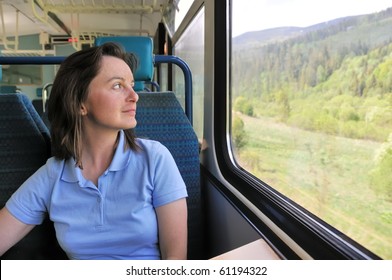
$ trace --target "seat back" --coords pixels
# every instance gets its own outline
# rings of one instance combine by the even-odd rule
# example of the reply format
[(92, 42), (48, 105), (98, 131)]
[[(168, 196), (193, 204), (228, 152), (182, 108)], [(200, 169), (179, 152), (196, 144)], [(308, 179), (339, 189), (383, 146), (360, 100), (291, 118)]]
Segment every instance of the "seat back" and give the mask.
[(153, 78), (154, 69), (153, 54), (153, 42), (150, 37), (140, 36), (132, 36), (112, 37), (97, 37), (95, 41), (95, 45), (101, 45), (106, 42), (114, 42), (118, 43), (123, 46), (126, 51), (134, 54), (137, 56), (139, 64), (134, 74), (135, 84), (134, 88), (136, 92), (144, 91), (144, 87), (146, 82), (151, 82)]
[(138, 123), (135, 129), (136, 134), (138, 137), (157, 140), (168, 148), (174, 158), (185, 183), (187, 188), (188, 194), (187, 205), (188, 203), (188, 259), (203, 259), (203, 228), (201, 208), (200, 185), (200, 175), (199, 146), (198, 139), (193, 129), (180, 104), (176, 98), (173, 92), (157, 92), (151, 93), (145, 92), (139, 94), (139, 98), (137, 110), (137, 119)]
[[(3, 208), (6, 202), (22, 183), (40, 167), (45, 163), (50, 154), (50, 138), (48, 130), (35, 110), (30, 100), (25, 95), (17, 93), (0, 94), (0, 208)], [(2, 259), (64, 259), (65, 255), (58, 245), (52, 223), (47, 218), (42, 225), (37, 226), (23, 239), (6, 253), (2, 257)]]

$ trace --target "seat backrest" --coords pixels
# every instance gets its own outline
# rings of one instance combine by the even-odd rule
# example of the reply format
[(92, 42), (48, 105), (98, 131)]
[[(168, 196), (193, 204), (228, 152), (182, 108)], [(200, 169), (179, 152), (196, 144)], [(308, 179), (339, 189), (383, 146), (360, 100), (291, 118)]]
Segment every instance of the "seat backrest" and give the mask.
[[(13, 93), (17, 91), (17, 87), (13, 85), (0, 85), (0, 93)], [(0, 80), (1, 82), (1, 78)]]
[[(0, 94), (0, 208), (4, 207), (7, 200), (26, 179), (45, 163), (50, 154), (50, 139), (49, 132), (27, 96), (19, 93), (13, 93), (9, 94)], [(2, 257), (2, 259), (64, 259), (65, 255), (58, 245), (52, 223), (47, 218), (42, 225), (37, 226), (23, 239), (6, 253)]]
[(123, 46), (126, 51), (134, 54), (137, 56), (139, 64), (134, 74), (135, 84), (134, 88), (136, 92), (144, 91), (144, 87), (146, 82), (151, 82), (153, 78), (154, 69), (153, 52), (153, 43), (152, 38), (144, 36), (128, 36), (112, 37), (97, 37), (95, 41), (95, 45), (101, 45), (106, 42), (114, 42), (118, 43)]
[(137, 119), (138, 123), (135, 129), (136, 135), (140, 137), (159, 141), (168, 148), (174, 158), (187, 187), (188, 195), (188, 259), (203, 259), (203, 235), (203, 227), (201, 207), (200, 184), (200, 175), (199, 146), (198, 139), (193, 129), (180, 104), (176, 98), (173, 92), (155, 92), (151, 93), (145, 92), (139, 94), (139, 99), (137, 109)]

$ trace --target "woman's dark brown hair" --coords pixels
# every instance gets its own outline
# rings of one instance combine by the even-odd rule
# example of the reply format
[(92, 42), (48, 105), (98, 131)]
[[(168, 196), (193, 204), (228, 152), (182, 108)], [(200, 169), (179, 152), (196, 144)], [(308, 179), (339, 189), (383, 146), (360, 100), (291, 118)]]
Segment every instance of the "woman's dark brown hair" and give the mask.
[[(111, 56), (119, 58), (126, 62), (134, 73), (137, 66), (137, 61), (134, 55), (125, 52), (122, 47), (114, 43), (109, 42), (99, 46), (97, 46), (79, 51), (72, 54), (64, 60), (59, 69), (54, 81), (48, 103), (48, 118), (50, 122), (52, 145), (52, 152), (54, 156), (60, 159), (68, 159), (72, 157), (75, 159), (77, 165), (81, 167), (82, 122), (81, 107), (82, 103), (86, 101), (91, 81), (96, 77), (100, 69), (103, 56)], [(127, 146), (134, 150), (138, 150), (133, 130), (128, 128), (125, 132)]]

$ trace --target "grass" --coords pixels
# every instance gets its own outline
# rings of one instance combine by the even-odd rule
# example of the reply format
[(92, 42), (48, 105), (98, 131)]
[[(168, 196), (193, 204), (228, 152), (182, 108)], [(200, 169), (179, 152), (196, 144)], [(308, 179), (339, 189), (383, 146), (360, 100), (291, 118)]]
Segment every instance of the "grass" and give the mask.
[(273, 187), (336, 228), (384, 259), (392, 259), (392, 202), (378, 196), (372, 189), (369, 183), (368, 173), (374, 166), (373, 156), (382, 143), (372, 141), (351, 139), (307, 131), (285, 125), (268, 118), (253, 118), (241, 114), (244, 123), (248, 141), (246, 146), (240, 150), (237, 160), (242, 166)]

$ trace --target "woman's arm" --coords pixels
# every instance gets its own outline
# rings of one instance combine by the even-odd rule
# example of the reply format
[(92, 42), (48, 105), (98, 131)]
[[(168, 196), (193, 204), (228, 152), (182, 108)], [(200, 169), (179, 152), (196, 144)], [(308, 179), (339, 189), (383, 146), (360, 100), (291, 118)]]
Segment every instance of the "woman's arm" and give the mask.
[(4, 206), (4, 208), (0, 210), (0, 257), (10, 248), (14, 245), (33, 229), (35, 225), (28, 225), (21, 222), (13, 216), (12, 216), (8, 210)]
[(159, 241), (162, 259), (171, 260), (179, 259), (184, 260), (187, 258), (187, 209), (186, 200), (187, 199), (183, 198), (156, 208), (157, 215), (158, 221), (159, 237)]

